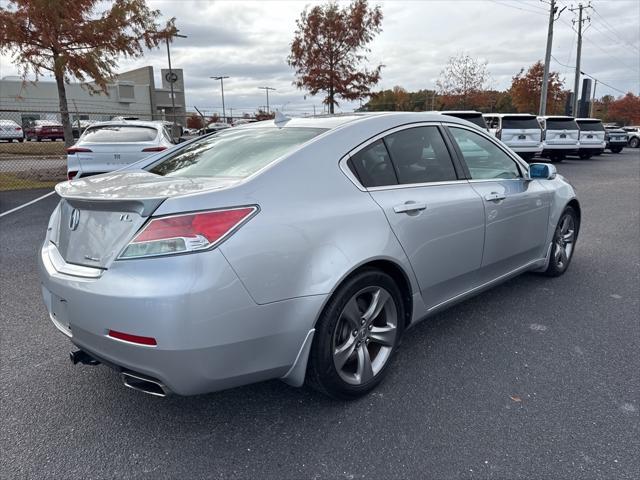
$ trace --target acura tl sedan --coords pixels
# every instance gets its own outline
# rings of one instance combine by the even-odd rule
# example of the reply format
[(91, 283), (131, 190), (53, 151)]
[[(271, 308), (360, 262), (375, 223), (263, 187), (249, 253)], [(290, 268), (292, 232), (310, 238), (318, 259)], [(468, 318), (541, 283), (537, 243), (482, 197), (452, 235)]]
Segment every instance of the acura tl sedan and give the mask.
[(415, 324), (438, 311), (523, 272), (534, 271), (554, 277), (564, 273), (573, 257), (582, 214), (573, 188), (548, 164), (527, 164), (499, 140), (462, 119), (429, 113), (383, 113), (295, 119), (279, 116), (275, 120), (245, 125), (188, 142), (153, 158), (118, 171), (62, 183), (55, 188), (62, 200), (52, 214), (39, 258), (43, 296), (52, 322), (78, 348), (70, 354), (73, 363), (104, 364), (117, 370), (126, 386), (158, 396), (199, 394), (270, 379), (280, 379), (295, 387), (306, 383), (331, 396), (350, 400), (371, 391), (387, 374), (403, 333)]

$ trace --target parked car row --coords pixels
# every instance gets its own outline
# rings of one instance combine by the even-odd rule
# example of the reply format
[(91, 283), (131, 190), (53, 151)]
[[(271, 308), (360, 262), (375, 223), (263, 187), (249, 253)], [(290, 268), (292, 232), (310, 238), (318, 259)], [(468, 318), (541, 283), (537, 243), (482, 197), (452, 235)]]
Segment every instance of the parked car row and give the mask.
[(490, 132), (527, 161), (538, 155), (549, 159), (553, 162), (559, 162), (569, 155), (576, 155), (583, 159), (599, 155), (608, 149), (617, 154), (626, 146), (637, 148), (640, 144), (640, 127), (605, 128), (601, 120), (593, 118), (576, 118), (568, 116), (546, 116), (540, 117), (530, 114), (498, 113), (485, 114), (475, 111), (442, 111), (441, 114), (462, 118)]

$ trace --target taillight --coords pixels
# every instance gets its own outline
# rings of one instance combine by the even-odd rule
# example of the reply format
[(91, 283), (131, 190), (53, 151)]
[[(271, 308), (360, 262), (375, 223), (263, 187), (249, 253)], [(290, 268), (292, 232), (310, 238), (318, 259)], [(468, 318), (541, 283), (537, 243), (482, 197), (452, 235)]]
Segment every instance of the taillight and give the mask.
[(73, 180), (76, 176), (78, 173), (78, 171), (68, 171), (67, 176), (68, 180)]
[(92, 150), (87, 148), (78, 147), (72, 146), (73, 147), (68, 147), (66, 150), (67, 154), (84, 153), (92, 152)]
[(112, 338), (132, 343), (149, 346), (156, 346), (157, 342), (155, 338), (151, 337), (140, 336), (118, 331), (110, 330), (108, 332), (108, 336)]
[(237, 208), (163, 217), (152, 219), (136, 236), (123, 251), (119, 258), (125, 259), (201, 251), (210, 248), (225, 238), (258, 211), (256, 206)]
[(158, 152), (166, 150), (168, 148), (165, 146), (157, 146), (155, 147), (151, 147), (145, 148), (141, 151), (144, 152)]
[(20, 127), (16, 127), (15, 129), (16, 131), (20, 131), (23, 129)]
[(498, 129), (496, 132), (496, 138), (501, 139), (502, 131), (502, 129)]

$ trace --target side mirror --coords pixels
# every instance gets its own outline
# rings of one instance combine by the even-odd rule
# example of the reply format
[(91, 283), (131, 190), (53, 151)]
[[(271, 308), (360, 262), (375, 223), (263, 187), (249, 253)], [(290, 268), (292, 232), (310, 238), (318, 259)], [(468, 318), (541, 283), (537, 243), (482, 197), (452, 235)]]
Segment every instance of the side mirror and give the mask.
[(534, 179), (545, 179), (550, 180), (554, 179), (557, 175), (557, 170), (555, 166), (551, 164), (539, 163), (533, 163), (529, 165), (529, 178)]

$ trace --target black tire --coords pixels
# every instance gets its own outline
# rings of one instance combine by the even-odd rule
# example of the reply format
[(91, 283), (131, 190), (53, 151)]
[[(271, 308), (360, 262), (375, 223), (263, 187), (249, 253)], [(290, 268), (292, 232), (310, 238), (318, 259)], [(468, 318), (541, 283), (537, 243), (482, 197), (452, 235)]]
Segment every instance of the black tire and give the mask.
[(612, 148), (611, 149), (612, 153), (617, 154), (619, 154), (623, 149), (623, 147), (614, 147)]
[[(318, 391), (336, 399), (347, 400), (355, 399), (368, 393), (379, 384), (387, 373), (400, 341), (404, 329), (405, 317), (404, 305), (402, 301), (402, 292), (392, 277), (382, 271), (368, 267), (350, 277), (336, 290), (324, 309), (316, 325), (316, 330), (308, 362), (306, 377), (306, 383)], [(390, 352), (380, 369), (369, 381), (357, 385), (349, 383), (343, 379), (335, 365), (334, 359), (335, 339), (344, 320), (343, 313), (348, 303), (356, 297), (358, 293), (372, 287), (382, 288), (391, 296), (387, 302), (393, 302), (397, 318), (396, 332)], [(359, 333), (357, 337), (354, 330), (353, 337), (360, 338)], [(366, 325), (361, 328), (366, 331)], [(357, 357), (357, 350), (353, 350)]]
[(522, 159), (528, 163), (534, 158), (534, 154), (532, 153), (520, 153), (519, 155)]
[[(579, 218), (576, 211), (571, 207), (566, 207), (561, 215), (554, 233), (553, 242), (550, 254), (549, 264), (544, 274), (551, 277), (556, 277), (565, 273), (569, 266), (574, 255), (580, 226)], [(562, 232), (564, 222), (568, 216), (573, 225), (573, 235), (571, 243), (571, 249), (568, 255), (562, 256), (559, 251), (560, 249), (559, 243), (563, 236)], [(566, 244), (565, 251), (566, 253)]]
[(590, 159), (592, 156), (592, 154), (587, 152), (580, 152), (579, 154), (579, 158), (585, 160)]
[(638, 148), (640, 145), (640, 139), (636, 137), (632, 138), (631, 138), (628, 143), (630, 148)]
[(564, 160), (564, 156), (561, 154), (551, 154), (550, 159), (551, 163), (560, 163)]

